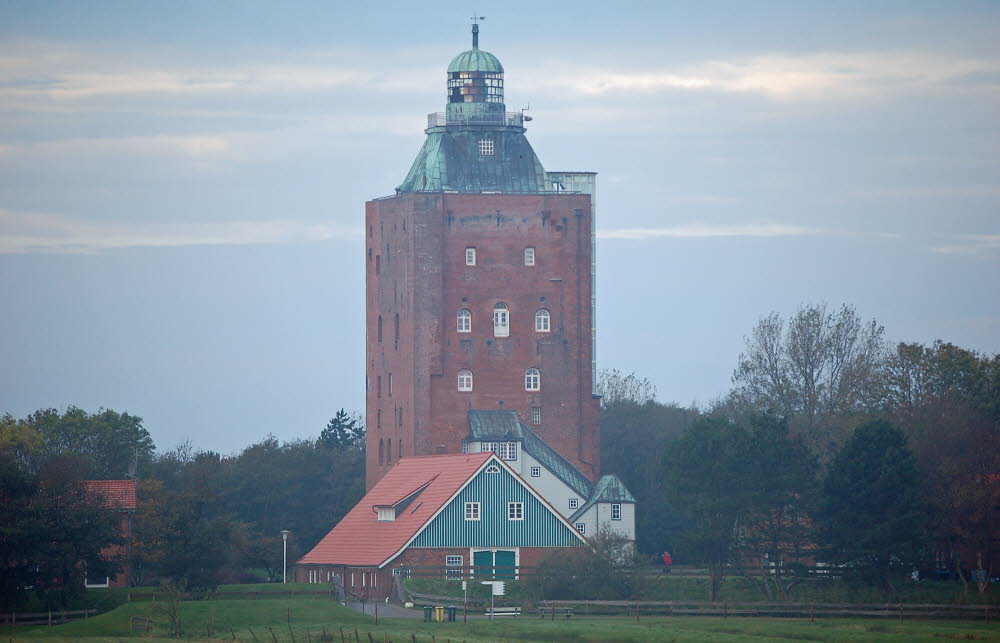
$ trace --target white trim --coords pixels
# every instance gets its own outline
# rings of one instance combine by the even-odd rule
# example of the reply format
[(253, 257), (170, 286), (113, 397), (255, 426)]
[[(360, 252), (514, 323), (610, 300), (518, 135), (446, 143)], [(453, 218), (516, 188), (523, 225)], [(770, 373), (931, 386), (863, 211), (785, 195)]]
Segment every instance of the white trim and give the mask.
[(493, 455), (484, 461), (476, 471), (472, 473), (464, 483), (431, 515), (397, 551), (376, 566), (381, 569), (401, 554), (433, 521), (438, 515), (444, 511), (471, 482), (491, 463), (498, 463), (502, 468), (506, 468), (524, 488), (531, 495), (542, 504), (578, 538), (580, 542), (585, 544), (589, 541), (576, 530), (575, 526), (550, 503), (532, 488), (512, 467), (495, 455)]

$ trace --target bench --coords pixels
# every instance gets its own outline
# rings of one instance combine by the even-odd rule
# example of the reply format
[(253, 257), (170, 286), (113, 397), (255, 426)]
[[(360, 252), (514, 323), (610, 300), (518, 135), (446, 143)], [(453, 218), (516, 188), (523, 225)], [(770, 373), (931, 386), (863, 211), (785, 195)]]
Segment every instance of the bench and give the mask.
[(502, 616), (513, 616), (517, 619), (520, 615), (521, 611), (521, 607), (495, 607), (491, 610), (486, 610), (484, 615), (492, 618)]
[(569, 607), (538, 606), (538, 610), (540, 618), (545, 618), (546, 615), (550, 615), (554, 618), (556, 614), (563, 616), (568, 620), (574, 615), (574, 608)]

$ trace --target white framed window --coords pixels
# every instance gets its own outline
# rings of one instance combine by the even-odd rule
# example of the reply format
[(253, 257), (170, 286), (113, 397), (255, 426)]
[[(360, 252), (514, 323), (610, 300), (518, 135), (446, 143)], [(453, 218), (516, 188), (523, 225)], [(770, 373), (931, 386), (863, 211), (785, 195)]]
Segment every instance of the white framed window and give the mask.
[(471, 333), (471, 318), (472, 316), (470, 311), (466, 309), (460, 309), (457, 314), (457, 332), (462, 333)]
[(500, 302), (495, 305), (494, 312), (494, 337), (509, 337), (509, 311), (507, 306), (504, 302)]
[(579, 502), (578, 498), (570, 498), (568, 502), (569, 504), (569, 509), (577, 509), (578, 507)]
[(611, 519), (616, 521), (620, 521), (622, 519), (621, 504), (611, 504)]
[(461, 567), (463, 563), (463, 556), (459, 555), (446, 555), (446, 566), (453, 567)]
[(576, 523), (575, 527), (576, 527), (577, 531), (582, 534), (585, 533), (585, 523)]
[(462, 568), (463, 562), (463, 557), (460, 555), (447, 555), (445, 564), (448, 569), (446, 569), (446, 579), (451, 580), (461, 580), (463, 576), (463, 572)]
[(470, 453), (470, 443), (466, 442), (463, 442), (462, 445), (461, 452), (465, 454)]
[(518, 446), (517, 442), (501, 442), (499, 446), (499, 452), (501, 459), (508, 461), (516, 461), (518, 453)]
[(530, 472), (531, 477), (540, 477), (540, 467), (536, 466), (532, 466), (534, 467), (531, 467)]
[(476, 247), (467, 247), (465, 250), (465, 261), (467, 266), (476, 266)]
[(524, 266), (535, 266), (535, 247), (526, 247), (524, 250)]
[(531, 407), (531, 424), (536, 425), (540, 425), (542, 422), (542, 413), (541, 407)]
[(463, 392), (471, 392), (473, 389), (473, 376), (472, 371), (465, 369), (459, 371), (458, 376), (458, 391)]
[(508, 520), (515, 521), (520, 521), (524, 519), (523, 502), (508, 502)]
[(480, 502), (466, 502), (464, 506), (464, 515), (466, 521), (480, 521)]
[(535, 332), (550, 332), (551, 326), (550, 314), (548, 310), (544, 309), (539, 309), (535, 315)]
[(525, 373), (525, 391), (540, 391), (540, 373), (538, 369), (534, 368), (530, 368)]
[(493, 139), (481, 139), (479, 142), (479, 152), (481, 156), (489, 156), (494, 155), (494, 143)]
[(499, 442), (482, 442), (480, 445), (480, 452), (490, 452), (499, 453)]

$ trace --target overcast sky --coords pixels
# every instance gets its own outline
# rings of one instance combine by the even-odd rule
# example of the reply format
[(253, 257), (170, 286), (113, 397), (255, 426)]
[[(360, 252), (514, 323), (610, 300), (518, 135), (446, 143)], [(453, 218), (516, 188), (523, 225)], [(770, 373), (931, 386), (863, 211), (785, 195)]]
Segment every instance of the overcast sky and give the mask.
[[(364, 201), (389, 194), (402, 181), (423, 140), (426, 113), (444, 110), (446, 65), (469, 44), (469, 11), (441, 3), (57, 2), (1, 0), (0, 5), (0, 410), (21, 417), (41, 407), (111, 408), (141, 415), (161, 450), (190, 439), (195, 447), (231, 453), (272, 432), (281, 439), (316, 436), (336, 410), (364, 408)], [(884, 324), (890, 341), (949, 341), (991, 354), (1000, 350), (1000, 3), (994, 2), (787, 2), (614, 3), (582, 1), (565, 5), (509, 1), (485, 12), (480, 44), (503, 61), (508, 110), (531, 106), (530, 140), (547, 170), (595, 170), (598, 174), (598, 362), (650, 378), (663, 401), (705, 404), (726, 392), (745, 334), (772, 309), (788, 316), (803, 302), (847, 303)]]

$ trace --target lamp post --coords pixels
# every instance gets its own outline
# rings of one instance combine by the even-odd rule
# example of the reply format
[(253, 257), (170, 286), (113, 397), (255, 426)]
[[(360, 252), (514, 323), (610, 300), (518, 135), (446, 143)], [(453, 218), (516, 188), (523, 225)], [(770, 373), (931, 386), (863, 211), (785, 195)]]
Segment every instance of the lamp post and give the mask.
[(283, 530), (279, 533), (281, 533), (283, 540), (283, 583), (287, 583), (287, 546), (288, 534), (291, 532), (288, 530)]

